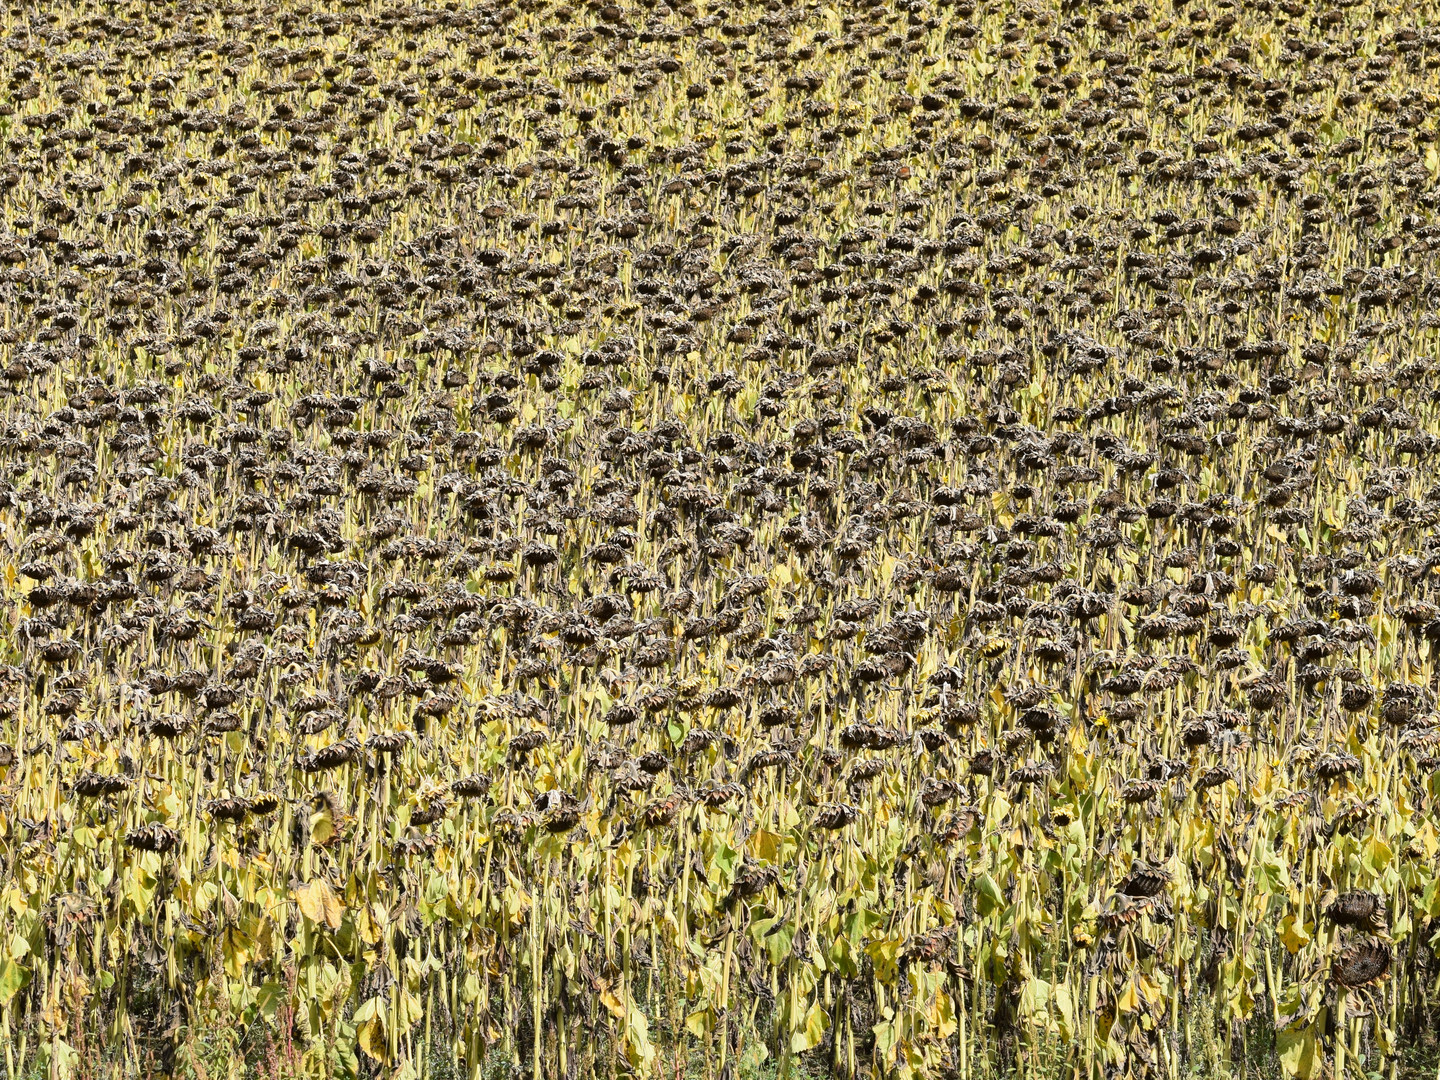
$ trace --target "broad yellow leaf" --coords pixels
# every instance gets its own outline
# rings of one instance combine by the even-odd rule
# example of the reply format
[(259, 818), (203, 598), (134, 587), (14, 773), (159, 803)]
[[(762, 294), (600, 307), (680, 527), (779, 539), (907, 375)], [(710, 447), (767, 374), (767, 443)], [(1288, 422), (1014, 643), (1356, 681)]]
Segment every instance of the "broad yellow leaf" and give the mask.
[(1304, 946), (1312, 940), (1311, 935), (1306, 932), (1303, 927), (1297, 925), (1293, 913), (1285, 915), (1280, 925), (1280, 940), (1291, 954), (1295, 954)]
[(618, 1020), (623, 1020), (626, 1014), (625, 1005), (613, 991), (607, 986), (600, 991), (600, 999), (610, 1013)]
[(942, 1039), (948, 1039), (957, 1030), (958, 1026), (952, 998), (942, 989), (937, 992), (931, 1005), (926, 1012), (926, 1019), (935, 1035)]
[(325, 881), (319, 878), (294, 890), (294, 897), (303, 914), (313, 922), (333, 930), (340, 927), (343, 916), (343, 906)]
[(684, 1026), (689, 1033), (696, 1038), (703, 1038), (714, 1026), (714, 1013), (708, 1008), (689, 1013), (684, 1022)]
[(1318, 1046), (1314, 1025), (1293, 1025), (1276, 1032), (1276, 1052), (1285, 1075), (1307, 1080), (1320, 1075), (1323, 1064), (1323, 1056)]
[(328, 811), (321, 811), (311, 816), (311, 842), (316, 845), (323, 845), (335, 836), (336, 832), (334, 821)]
[(1117, 1011), (1128, 1013), (1137, 1011), (1140, 1006), (1140, 996), (1133, 976), (1125, 985), (1116, 1003)]
[(17, 993), (27, 985), (31, 978), (30, 971), (8, 958), (0, 969), (0, 1006), (7, 1006)]
[(378, 1061), (384, 1062), (388, 1057), (388, 1042), (385, 1029), (386, 1001), (380, 997), (370, 997), (355, 1011), (354, 1018), (358, 1045), (363, 1052)]
[(357, 1043), (363, 1052), (378, 1061), (383, 1062), (388, 1058), (388, 1047), (384, 1027), (380, 1020), (376, 1019), (357, 1025), (356, 1029)]
[(820, 1044), (830, 1026), (830, 1019), (828, 1014), (818, 1001), (811, 1005), (798, 1029), (793, 1032), (791, 1038), (791, 1052), (800, 1053), (808, 1051)]
[(648, 1021), (643, 1012), (637, 1008), (629, 1011), (625, 1027), (626, 1043), (626, 1055), (632, 1065), (647, 1073), (655, 1059), (655, 1051), (648, 1034)]

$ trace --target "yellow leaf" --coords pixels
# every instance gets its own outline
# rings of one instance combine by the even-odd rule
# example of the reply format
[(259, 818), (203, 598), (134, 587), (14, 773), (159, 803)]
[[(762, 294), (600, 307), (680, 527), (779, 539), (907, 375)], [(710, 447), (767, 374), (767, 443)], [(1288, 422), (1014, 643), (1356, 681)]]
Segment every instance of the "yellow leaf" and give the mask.
[(819, 1045), (830, 1025), (829, 1015), (818, 1001), (811, 1005), (800, 1027), (791, 1034), (791, 1052), (803, 1053)]
[(1392, 848), (1376, 835), (1367, 842), (1362, 850), (1361, 864), (1373, 874), (1378, 875), (1388, 866), (1394, 855)]
[(695, 1011), (687, 1015), (684, 1024), (687, 1031), (697, 1039), (704, 1037), (714, 1027), (714, 1014), (709, 1008)]
[(401, 989), (397, 1011), (397, 1029), (402, 1033), (407, 1031), (424, 1016), (424, 1006), (420, 998), (406, 989)]
[(321, 811), (311, 816), (311, 842), (316, 845), (323, 845), (335, 836), (336, 830), (333, 819), (328, 811)]
[(30, 980), (31, 976), (29, 971), (11, 959), (7, 959), (0, 971), (0, 1006), (7, 1005), (14, 997)]
[(305, 916), (318, 925), (322, 925), (334, 930), (340, 927), (343, 916), (343, 906), (325, 881), (317, 879), (294, 890), (294, 898)]
[(366, 907), (362, 905), (356, 909), (355, 920), (356, 929), (363, 941), (368, 945), (374, 945), (378, 943), (381, 937), (381, 933)]
[(1317, 1044), (1316, 1031), (1313, 1025), (1288, 1027), (1276, 1033), (1276, 1050), (1283, 1072), (1300, 1080), (1309, 1080), (1321, 1073), (1323, 1065), (1323, 1053)]
[(643, 1011), (634, 1008), (629, 1014), (626, 1024), (626, 1055), (631, 1065), (636, 1067), (643, 1072), (648, 1072), (656, 1056), (655, 1051), (648, 1034), (648, 1023)]
[(926, 1019), (935, 1035), (942, 1039), (947, 1039), (957, 1030), (958, 1024), (955, 1014), (953, 1001), (943, 989), (936, 993), (934, 1000), (926, 1013)]
[(232, 927), (223, 932), (222, 947), (223, 966), (227, 975), (236, 979), (243, 978), (246, 967), (250, 959), (250, 942), (244, 934)]
[(618, 996), (607, 986), (600, 991), (600, 999), (612, 1016), (619, 1020), (623, 1020), (626, 1013), (625, 1006)]
[(785, 851), (787, 844), (793, 848), (794, 844), (792, 839), (786, 836), (765, 830), (757, 830), (752, 835), (751, 839), (755, 855), (762, 860), (772, 863), (780, 861)]
[(1140, 1004), (1139, 992), (1133, 976), (1126, 984), (1116, 1003), (1117, 1011), (1127, 1013), (1138, 1011)]
[(1280, 925), (1280, 939), (1290, 953), (1295, 954), (1304, 946), (1312, 940), (1311, 935), (1306, 932), (1303, 927), (1297, 925), (1294, 914), (1290, 913), (1285, 916)]
[(895, 977), (899, 949), (903, 942), (898, 938), (880, 938), (870, 941), (864, 948), (864, 952), (870, 956), (873, 962), (877, 978), (882, 982), (888, 983)]
[(1032, 1023), (1045, 1024), (1048, 1019), (1048, 1011), (1052, 988), (1050, 983), (1044, 980), (1033, 978), (1027, 981), (1021, 992), (1019, 1006), (1021, 1016)]
[(372, 997), (364, 1002), (355, 1012), (354, 1017), (356, 1028), (357, 1041), (362, 1051), (377, 1061), (384, 1062), (388, 1056), (388, 1042), (385, 1029), (386, 1004), (384, 998)]
[(357, 1044), (363, 1052), (378, 1061), (384, 1062), (388, 1054), (388, 1047), (384, 1029), (382, 1022), (377, 1019), (356, 1026)]
[(1059, 1015), (1061, 1035), (1063, 1039), (1070, 1039), (1074, 1024), (1075, 1016), (1075, 1005), (1069, 984), (1064, 982), (1056, 982), (1052, 988), (1053, 1002)]
[(1138, 979), (1138, 984), (1142, 993), (1151, 1005), (1159, 1005), (1163, 999), (1163, 992), (1157, 983), (1142, 974)]

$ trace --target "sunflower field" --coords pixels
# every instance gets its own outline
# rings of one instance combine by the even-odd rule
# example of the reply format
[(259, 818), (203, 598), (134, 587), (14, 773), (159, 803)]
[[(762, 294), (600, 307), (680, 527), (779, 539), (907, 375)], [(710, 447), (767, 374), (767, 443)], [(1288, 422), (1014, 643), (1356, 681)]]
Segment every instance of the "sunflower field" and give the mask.
[(1440, 23), (1435, 5), (1325, 0), (455, 0), (9, 0), (0, 14), (0, 1030), (5, 1078), (736, 1080), (791, 1078), (1400, 1080), (1436, 1074), (1440, 950), (1440, 465)]

